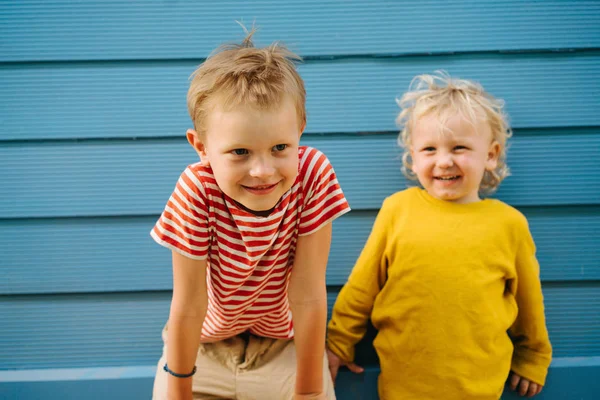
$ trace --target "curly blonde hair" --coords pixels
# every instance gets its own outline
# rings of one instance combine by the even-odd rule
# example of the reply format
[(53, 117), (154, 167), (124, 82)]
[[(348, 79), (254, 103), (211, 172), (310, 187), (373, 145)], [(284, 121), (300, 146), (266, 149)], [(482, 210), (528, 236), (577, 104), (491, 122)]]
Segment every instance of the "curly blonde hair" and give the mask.
[(304, 83), (296, 69), (296, 64), (302, 58), (277, 42), (263, 48), (256, 48), (251, 39), (256, 31), (255, 27), (249, 32), (244, 28), (247, 35), (241, 44), (226, 44), (216, 49), (192, 75), (187, 97), (188, 112), (194, 124), (194, 129), (201, 135), (205, 133), (205, 122), (207, 114), (218, 98), (219, 105), (228, 110), (243, 103), (259, 109), (269, 109), (280, 104), (285, 96), (290, 96), (296, 107), (299, 125), (303, 126), (306, 120), (305, 98), (306, 98)]
[(412, 170), (412, 161), (410, 153), (412, 130), (417, 120), (424, 115), (433, 113), (438, 119), (439, 123), (443, 130), (447, 121), (453, 116), (459, 115), (471, 124), (484, 121), (489, 124), (494, 139), (500, 146), (500, 150), (497, 167), (491, 171), (485, 171), (479, 190), (482, 194), (489, 194), (496, 190), (502, 180), (509, 176), (509, 169), (506, 164), (507, 141), (512, 135), (507, 116), (504, 111), (504, 101), (495, 98), (485, 91), (481, 85), (472, 81), (453, 78), (443, 71), (437, 71), (431, 75), (427, 74), (416, 76), (412, 81), (408, 90), (397, 102), (401, 109), (396, 121), (401, 131), (398, 138), (398, 143), (403, 149), (402, 161), (403, 165), (402, 171), (409, 180), (417, 180), (416, 174)]

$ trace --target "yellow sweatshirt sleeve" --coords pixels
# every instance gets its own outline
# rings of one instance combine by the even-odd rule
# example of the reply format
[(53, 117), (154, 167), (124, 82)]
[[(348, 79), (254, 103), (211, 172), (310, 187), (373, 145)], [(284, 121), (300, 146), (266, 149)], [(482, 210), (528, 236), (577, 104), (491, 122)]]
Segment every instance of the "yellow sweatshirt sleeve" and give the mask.
[(369, 237), (357, 261), (347, 282), (340, 292), (335, 303), (332, 314), (332, 318), (328, 325), (327, 347), (345, 361), (351, 363), (354, 359), (354, 348), (356, 344), (365, 334), (367, 327), (367, 323), (374, 305), (375, 298), (385, 283), (387, 276), (387, 264), (385, 253), (391, 231), (391, 224), (393, 208), (386, 198), (376, 219)]
[(510, 329), (510, 333), (515, 347), (512, 362), (512, 370), (517, 374), (531, 381), (544, 385), (547, 373), (551, 360), (552, 352), (545, 321), (543, 299), (539, 274), (539, 265), (535, 255), (535, 246), (528, 227), (524, 227), (526, 234), (521, 243), (516, 257), (516, 269), (517, 273), (515, 295), (518, 307), (518, 317)]

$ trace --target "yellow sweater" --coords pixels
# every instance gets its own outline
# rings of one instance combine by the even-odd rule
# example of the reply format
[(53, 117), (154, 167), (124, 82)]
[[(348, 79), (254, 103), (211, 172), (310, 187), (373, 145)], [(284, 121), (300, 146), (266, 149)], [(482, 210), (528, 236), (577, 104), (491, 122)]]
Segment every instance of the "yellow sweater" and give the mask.
[(379, 395), (382, 400), (399, 399), (499, 399), (510, 369), (533, 382), (544, 384), (551, 357), (551, 348), (546, 329), (538, 263), (535, 257), (535, 247), (525, 217), (515, 209), (497, 200), (487, 199), (472, 204), (457, 204), (436, 199), (420, 188), (413, 188), (395, 194), (385, 200), (369, 238), (347, 282), (338, 296), (328, 328), (327, 346), (345, 361), (354, 360), (354, 345), (364, 336), (368, 317), (378, 331), (374, 344), (380, 359)]

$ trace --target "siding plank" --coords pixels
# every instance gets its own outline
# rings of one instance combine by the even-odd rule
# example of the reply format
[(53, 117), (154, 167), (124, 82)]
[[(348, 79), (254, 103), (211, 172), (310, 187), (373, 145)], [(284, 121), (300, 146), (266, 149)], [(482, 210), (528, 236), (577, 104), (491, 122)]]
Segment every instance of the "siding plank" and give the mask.
[(5, 1), (0, 3), (2, 39), (0, 43), (0, 61), (33, 61), (65, 60), (198, 58), (207, 56), (213, 48), (225, 40), (239, 40), (243, 32), (234, 21), (242, 19), (249, 27), (253, 21), (262, 29), (258, 37), (263, 44), (279, 39), (290, 44), (305, 56), (372, 54), (385, 55), (445, 52), (502, 51), (518, 50), (600, 47), (600, 5), (595, 1), (481, 1), (473, 0), (402, 2), (353, 0), (341, 2), (332, 0), (288, 1), (257, 0), (250, 2), (239, 0), (223, 2), (197, 1), (170, 2), (146, 0), (133, 2)]
[[(455, 76), (480, 81), (490, 93), (504, 100), (514, 128), (600, 126), (600, 51), (569, 54), (562, 53), (459, 55), (430, 57), (368, 58), (306, 62), (298, 69), (305, 80), (307, 89), (308, 133), (344, 133), (396, 131), (395, 118), (399, 110), (394, 100), (407, 89), (414, 75), (443, 69)], [(191, 124), (187, 115), (186, 96), (190, 76), (197, 62), (157, 62), (0, 65), (0, 140), (76, 139), (103, 138), (181, 137)]]
[[(181, 172), (186, 165), (197, 160), (197, 156), (185, 140), (159, 140), (155, 141), (110, 141), (13, 144), (0, 146), (0, 190), (7, 195), (0, 196), (0, 218), (14, 218), (137, 215), (157, 214), (161, 212)], [(516, 134), (509, 152), (509, 163), (514, 175), (501, 185), (497, 197), (513, 205), (547, 205), (600, 204), (600, 134), (563, 132), (550, 136), (523, 136)], [(401, 175), (399, 151), (395, 142), (395, 135), (374, 135), (376, 136), (315, 137), (307, 136), (302, 143), (318, 148), (326, 153), (336, 170), (341, 184), (353, 209), (378, 209), (385, 197), (407, 186)], [(572, 160), (573, 162), (556, 162), (556, 160)]]
[[(48, 296), (13, 296), (0, 298), (0, 310), (3, 320), (3, 328), (0, 334), (0, 364), (6, 369), (101, 367), (106, 366), (151, 365), (156, 363), (162, 350), (160, 332), (167, 318), (170, 298), (169, 292), (148, 293)], [(600, 287), (597, 282), (591, 285), (549, 286), (544, 288), (547, 319), (555, 357), (600, 356)], [(329, 308), (333, 305), (336, 293), (329, 293)]]
[[(170, 290), (172, 283), (170, 252), (154, 243), (148, 233), (158, 216), (141, 217), (21, 220), (0, 220), (0, 268), (7, 277), (0, 281), (0, 295), (17, 294), (104, 292)], [(523, 210), (528, 219), (538, 250), (542, 280), (546, 282), (600, 280), (600, 249), (597, 245), (596, 232), (600, 232), (600, 208), (595, 206), (566, 208), (544, 207), (528, 207)], [(373, 211), (353, 211), (334, 222), (333, 242), (329, 261), (327, 279), (329, 285), (344, 284), (370, 232), (377, 212)]]

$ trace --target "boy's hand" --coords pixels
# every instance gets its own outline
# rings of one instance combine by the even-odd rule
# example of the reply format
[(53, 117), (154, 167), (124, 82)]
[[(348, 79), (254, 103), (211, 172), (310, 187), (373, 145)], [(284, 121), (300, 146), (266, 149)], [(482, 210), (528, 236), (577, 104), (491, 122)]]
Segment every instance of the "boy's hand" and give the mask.
[(347, 363), (342, 360), (334, 353), (330, 350), (326, 349), (328, 360), (328, 364), (330, 372), (334, 385), (338, 371), (341, 366), (345, 366), (354, 373), (362, 373), (365, 369), (353, 363)]
[(543, 385), (538, 384), (522, 377), (511, 371), (511, 375), (509, 379), (509, 386), (512, 391), (516, 391), (522, 396), (526, 396), (530, 398), (540, 393), (543, 389)]

